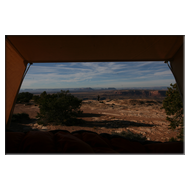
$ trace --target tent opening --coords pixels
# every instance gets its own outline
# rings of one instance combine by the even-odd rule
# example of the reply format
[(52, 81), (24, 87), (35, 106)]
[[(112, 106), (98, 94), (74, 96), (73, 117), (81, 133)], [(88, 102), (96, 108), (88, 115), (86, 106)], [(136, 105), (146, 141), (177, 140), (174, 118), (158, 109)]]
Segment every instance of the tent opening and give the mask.
[[(71, 132), (78, 130), (86, 130), (95, 132), (99, 134), (104, 133), (125, 136), (131, 134), (135, 134), (137, 139), (141, 139), (145, 138), (149, 140), (160, 141), (168, 141), (171, 135), (176, 135), (174, 131), (169, 137), (166, 128), (168, 124), (164, 110), (160, 109), (167, 90), (171, 83), (175, 84), (175, 80), (168, 66), (162, 61), (157, 62), (153, 61), (145, 62), (94, 62), (50, 63), (33, 63), (28, 71), (22, 84), (19, 93), (23, 93), (30, 92), (34, 97), (39, 95), (45, 91), (50, 95), (59, 92), (68, 90), (75, 97), (82, 100), (81, 109), (84, 112), (76, 117), (83, 122), (75, 123), (70, 125), (64, 124), (58, 125), (53, 122), (49, 124), (45, 122), (39, 123), (36, 116), (40, 109), (38, 104), (32, 99), (27, 103), (21, 103), (17, 102), (14, 111), (14, 115), (23, 112), (29, 114), (32, 123), (24, 124), (24, 130), (67, 130)], [(11, 130), (15, 125), (19, 130), (19, 126), (12, 122)], [(165, 132), (160, 131), (165, 127)], [(20, 124), (20, 129), (22, 128)]]

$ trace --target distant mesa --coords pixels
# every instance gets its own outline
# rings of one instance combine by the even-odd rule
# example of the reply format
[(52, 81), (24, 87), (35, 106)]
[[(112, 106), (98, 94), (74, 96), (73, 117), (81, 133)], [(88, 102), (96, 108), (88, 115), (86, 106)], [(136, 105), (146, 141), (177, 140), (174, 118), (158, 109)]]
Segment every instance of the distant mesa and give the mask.
[(162, 97), (166, 95), (167, 87), (163, 87), (163, 86), (161, 87), (146, 87), (136, 88), (138, 87), (130, 88), (113, 88), (115, 87), (104, 88), (98, 87), (100, 88), (93, 88), (89, 87), (83, 88), (58, 88), (50, 89), (46, 88), (36, 89), (20, 89), (19, 93), (24, 92), (29, 92), (35, 94), (40, 94), (45, 91), (48, 93), (56, 93), (61, 91), (61, 90), (65, 91), (69, 90), (69, 91), (74, 93), (81, 92), (90, 92), (102, 90), (103, 91), (112, 91), (110, 92), (116, 95), (133, 96), (140, 96), (138, 95), (145, 97)]
[(132, 90), (167, 90), (167, 86), (160, 86), (158, 87), (131, 87), (121, 88), (119, 89)]
[(159, 90), (161, 91), (157, 90), (118, 90), (114, 91), (114, 94), (128, 96), (135, 96), (150, 97), (165, 97), (166, 95), (166, 90)]
[(93, 91), (95, 89), (93, 89), (89, 87), (87, 88), (80, 88), (75, 90), (80, 90), (84, 91), (88, 90), (86, 91)]
[(45, 91), (48, 93), (56, 93), (62, 91), (60, 90), (66, 91), (68, 90), (72, 92), (84, 92), (93, 91), (95, 90), (89, 87), (85, 88), (61, 88), (49, 89), (43, 88), (45, 89), (40, 88), (42, 89), (20, 89), (19, 93), (20, 91), (20, 93), (23, 92), (30, 92), (34, 93), (38, 94), (36, 93), (41, 93)]

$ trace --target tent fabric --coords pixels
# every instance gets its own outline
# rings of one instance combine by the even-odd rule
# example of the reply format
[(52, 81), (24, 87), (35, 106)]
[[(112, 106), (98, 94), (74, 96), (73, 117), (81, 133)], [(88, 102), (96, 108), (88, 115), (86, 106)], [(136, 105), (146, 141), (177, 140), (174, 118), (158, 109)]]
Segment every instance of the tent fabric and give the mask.
[(163, 61), (172, 59), (175, 54), (181, 46), (183, 44), (184, 38), (183, 36), (6, 36), (27, 61), (32, 63), (39, 62), (82, 62), (113, 61)]
[(177, 81), (178, 86), (180, 93), (181, 91), (181, 95), (183, 98), (184, 86), (184, 73), (183, 75), (184, 71), (184, 46), (181, 46), (181, 47), (175, 55), (171, 61), (171, 69), (176, 81)]
[(5, 106), (6, 124), (8, 123), (9, 117), (10, 116), (14, 106), (15, 100), (21, 84), (23, 75), (26, 68), (26, 63), (25, 65), (24, 60), (15, 49), (8, 40), (6, 40), (5, 45), (5, 63), (6, 61), (5, 70), (5, 93), (6, 97), (5, 102)]
[(46, 132), (40, 131), (31, 131), (27, 133), (19, 132), (6, 132), (6, 154), (53, 154), (100, 154), (184, 154), (184, 147), (183, 142), (169, 142), (165, 143), (159, 142), (155, 143), (151, 142), (143, 142), (133, 141), (117, 136), (106, 134), (98, 134), (94, 132), (88, 131), (76, 131), (71, 133), (68, 131), (58, 130)]
[[(172, 71), (180, 90), (181, 94), (183, 94), (183, 85), (184, 83), (183, 78), (184, 58), (183, 60), (184, 48), (184, 36), (6, 36), (5, 45), (5, 74), (6, 98), (5, 103), (6, 126), (9, 126), (10, 120), (14, 107), (16, 98), (22, 82), (23, 75), (26, 69), (27, 63), (54, 62), (82, 62), (115, 61), (170, 61)], [(154, 143), (142, 143), (133, 141), (120, 137), (115, 137), (108, 134), (99, 134), (88, 131), (77, 131), (71, 133), (67, 131), (53, 131), (47, 132), (35, 131), (31, 131), (27, 133), (15, 132), (6, 132), (6, 153), (19, 153), (23, 154), (34, 153), (92, 153), (109, 153), (113, 154), (126, 153), (150, 154), (167, 153), (178, 153), (182, 154), (184, 146), (182, 142)]]

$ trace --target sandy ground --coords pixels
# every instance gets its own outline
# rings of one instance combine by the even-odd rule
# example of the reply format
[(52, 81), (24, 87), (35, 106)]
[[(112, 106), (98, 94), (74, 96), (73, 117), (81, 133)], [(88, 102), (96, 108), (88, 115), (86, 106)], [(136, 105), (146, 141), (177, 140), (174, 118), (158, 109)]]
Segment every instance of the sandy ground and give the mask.
[(31, 120), (27, 122), (20, 124), (12, 122), (9, 129), (16, 131), (22, 131), (26, 132), (30, 130), (36, 130), (47, 131), (60, 129), (63, 130), (67, 130), (71, 132), (78, 130), (86, 130), (93, 131), (99, 134), (102, 133), (107, 133), (111, 134), (114, 132), (119, 134), (123, 131), (129, 131), (146, 136), (147, 140), (156, 141), (166, 142), (172, 137), (176, 137), (178, 134), (180, 129), (172, 130), (168, 128), (169, 123), (166, 119), (166, 115), (164, 109), (160, 109), (162, 105), (161, 101), (140, 99), (136, 100), (126, 99), (128, 100), (105, 100), (101, 101), (93, 100), (84, 100), (80, 109), (84, 111), (80, 118), (86, 121), (82, 126), (71, 126), (51, 125), (43, 126), (37, 124), (36, 116), (39, 111), (39, 107), (34, 105), (16, 104), (14, 111), (14, 113), (28, 113)]

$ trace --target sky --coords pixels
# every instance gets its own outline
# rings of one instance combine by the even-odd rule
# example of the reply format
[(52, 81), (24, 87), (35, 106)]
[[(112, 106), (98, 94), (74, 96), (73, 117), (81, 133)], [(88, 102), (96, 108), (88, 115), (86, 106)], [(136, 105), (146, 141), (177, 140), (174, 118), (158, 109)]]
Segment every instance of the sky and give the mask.
[(104, 88), (115, 87), (113, 88), (142, 87), (152, 87), (167, 86), (169, 87), (171, 83), (175, 83), (175, 80), (170, 70), (167, 65), (162, 61), (156, 62), (150, 61), (145, 62), (100, 62), (60, 63), (34, 63), (30, 67), (28, 71), (22, 84), (21, 89), (25, 89), (28, 88), (32, 89), (45, 88), (83, 88), (90, 87), (94, 88), (99, 87)]

